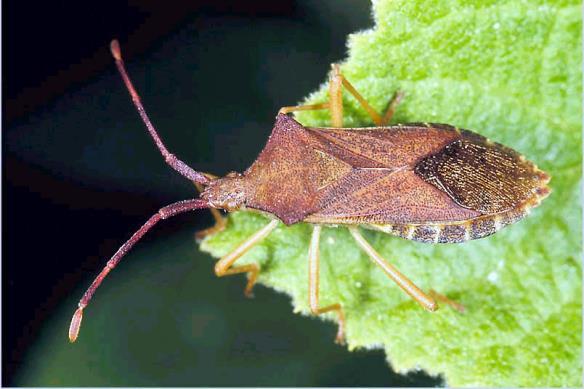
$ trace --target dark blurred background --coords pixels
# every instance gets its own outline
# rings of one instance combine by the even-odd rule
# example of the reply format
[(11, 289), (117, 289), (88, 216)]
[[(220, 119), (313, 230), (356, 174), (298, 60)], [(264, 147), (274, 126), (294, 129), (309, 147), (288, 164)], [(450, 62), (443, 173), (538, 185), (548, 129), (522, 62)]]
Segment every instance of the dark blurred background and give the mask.
[(119, 38), (128, 69), (156, 126), (172, 152), (199, 170), (220, 174), (233, 170), (243, 171), (260, 151), (270, 131), (278, 107), (296, 103), (325, 80), (330, 63), (345, 58), (347, 34), (373, 26), (368, 1), (335, 0), (225, 1), (216, 0), (175, 2), (149, 0), (84, 2), (3, 1), (3, 138), (2, 385), (31, 386), (162, 386), (239, 385), (308, 386), (348, 385), (371, 386), (415, 386), (440, 385), (440, 380), (418, 372), (403, 376), (392, 373), (381, 351), (349, 351), (334, 344), (335, 325), (293, 314), (289, 298), (260, 286), (253, 301), (243, 298), (243, 277), (214, 278), (211, 257), (198, 251), (192, 233), (213, 223), (208, 212), (198, 212), (166, 221), (147, 236), (105, 282), (88, 309), (78, 343), (71, 345), (67, 339), (68, 324), (78, 299), (105, 262), (140, 225), (163, 205), (196, 196), (192, 185), (166, 166), (148, 137), (117, 74), (107, 47), (111, 38)]

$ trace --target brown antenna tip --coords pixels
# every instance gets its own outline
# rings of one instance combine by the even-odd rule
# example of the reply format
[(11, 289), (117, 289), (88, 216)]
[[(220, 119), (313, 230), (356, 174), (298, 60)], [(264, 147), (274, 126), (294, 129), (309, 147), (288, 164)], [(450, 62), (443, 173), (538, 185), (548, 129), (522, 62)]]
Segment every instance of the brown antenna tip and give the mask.
[(71, 343), (75, 342), (78, 336), (83, 316), (83, 308), (79, 307), (75, 312), (72, 318), (69, 330), (69, 339)]
[(111, 41), (110, 45), (110, 49), (112, 54), (115, 59), (115, 60), (120, 61), (122, 60), (121, 53), (121, 51), (119, 43), (117, 39), (115, 39)]

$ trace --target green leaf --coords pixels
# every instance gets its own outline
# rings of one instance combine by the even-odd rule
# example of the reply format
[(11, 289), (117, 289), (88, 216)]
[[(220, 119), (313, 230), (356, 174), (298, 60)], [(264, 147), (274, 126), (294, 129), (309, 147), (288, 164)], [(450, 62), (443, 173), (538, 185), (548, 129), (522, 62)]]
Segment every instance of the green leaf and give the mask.
[[(342, 65), (343, 73), (379, 112), (398, 88), (407, 94), (394, 117), (396, 122), (420, 121), (448, 123), (472, 130), (519, 151), (551, 175), (552, 194), (528, 218), (488, 238), (457, 245), (427, 245), (368, 231), (363, 232), (375, 248), (423, 289), (432, 288), (465, 305), (464, 315), (445, 307), (435, 313), (426, 312), (404, 294), (359, 249), (345, 228), (324, 229), (321, 241), (321, 305), (340, 302), (346, 310), (348, 349), (384, 347), (391, 367), (400, 372), (421, 368), (434, 375), (442, 375), (449, 386), (581, 386), (581, 355), (581, 147), (581, 15), (579, 1), (428, 1), (386, 0), (373, 2), (375, 28), (349, 36), (349, 57)], [(237, 263), (258, 262), (262, 269), (259, 282), (291, 296), (296, 313), (308, 314), (308, 276), (307, 257), (311, 226), (302, 224), (289, 227), (281, 226)], [(201, 247), (219, 258), (268, 222), (265, 218), (251, 213), (239, 212), (230, 215), (228, 229), (205, 240)], [(352, 97), (345, 93), (346, 126), (371, 125), (370, 120)], [(296, 115), (304, 125), (319, 126), (330, 124), (327, 110)], [(306, 100), (311, 103), (327, 101), (326, 83)]]

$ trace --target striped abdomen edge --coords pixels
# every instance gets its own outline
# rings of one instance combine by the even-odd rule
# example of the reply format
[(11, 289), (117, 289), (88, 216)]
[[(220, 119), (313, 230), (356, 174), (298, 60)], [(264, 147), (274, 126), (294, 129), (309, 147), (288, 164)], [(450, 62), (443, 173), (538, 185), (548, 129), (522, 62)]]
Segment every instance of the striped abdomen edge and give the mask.
[(550, 192), (549, 188), (545, 187), (538, 188), (535, 196), (521, 206), (505, 212), (491, 215), (484, 215), (474, 219), (464, 221), (440, 223), (441, 222), (410, 224), (387, 224), (381, 225), (375, 224), (365, 225), (363, 226), (377, 230), (407, 239), (427, 243), (461, 243), (470, 240), (482, 238), (493, 234), (508, 225), (513, 224), (529, 214), (532, 208), (536, 207)]

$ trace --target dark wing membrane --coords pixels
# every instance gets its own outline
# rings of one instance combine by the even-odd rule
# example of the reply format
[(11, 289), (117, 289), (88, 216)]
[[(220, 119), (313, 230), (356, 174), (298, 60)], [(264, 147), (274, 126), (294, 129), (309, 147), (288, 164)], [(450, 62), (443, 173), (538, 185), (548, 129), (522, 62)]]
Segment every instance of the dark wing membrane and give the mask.
[(537, 192), (550, 178), (517, 152), (500, 144), (491, 142), (485, 138), (469, 131), (462, 130), (462, 139), (454, 141), (438, 152), (421, 160), (415, 168), (415, 172), (427, 182), (444, 191), (458, 204), (466, 208), (477, 210), (484, 214), (494, 214), (514, 209), (535, 196)]

